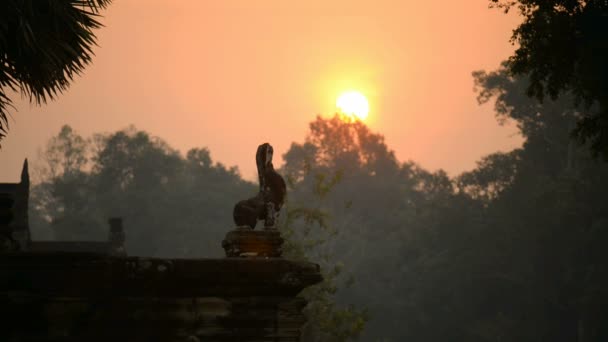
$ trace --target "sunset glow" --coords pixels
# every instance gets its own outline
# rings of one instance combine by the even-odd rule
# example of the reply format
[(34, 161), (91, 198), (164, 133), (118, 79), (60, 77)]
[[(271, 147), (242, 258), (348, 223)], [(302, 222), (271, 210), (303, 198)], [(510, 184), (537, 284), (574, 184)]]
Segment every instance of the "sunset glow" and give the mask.
[(10, 132), (0, 148), (0, 180), (18, 182), (20, 169), (26, 156), (34, 163), (40, 150), (66, 123), (85, 136), (99, 132), (112, 132), (133, 125), (163, 139), (183, 154), (193, 147), (208, 147), (216, 161), (239, 168), (241, 175), (251, 181), (257, 181), (257, 168), (250, 161), (252, 148), (267, 140), (275, 147), (277, 167), (283, 162), (281, 156), (292, 144), (305, 138), (309, 124), (318, 115), (330, 118), (337, 110), (337, 99), (343, 92), (356, 90), (367, 98), (369, 114), (364, 121), (373, 131), (383, 135), (399, 160), (413, 160), (430, 169), (443, 169), (452, 175), (474, 168), (479, 157), (499, 150), (508, 151), (520, 146), (521, 139), (513, 135), (515, 128), (496, 124), (492, 106), (478, 106), (471, 73), (476, 70), (493, 70), (514, 51), (509, 39), (519, 19), (515, 10), (508, 16), (500, 11), (489, 10), (487, 1), (333, 1), (286, 2), (277, 0), (251, 1), (147, 0), (143, 8), (140, 0), (113, 1), (100, 20), (105, 26), (97, 32), (99, 46), (94, 48), (95, 58), (81, 77), (75, 78), (70, 90), (43, 106), (30, 106), (28, 97), (12, 96), (17, 111), (11, 111)]
[(341, 113), (349, 116), (354, 119), (364, 120), (367, 118), (369, 110), (369, 105), (367, 100), (365, 96), (357, 91), (348, 91), (341, 94), (338, 98), (335, 105), (339, 108)]

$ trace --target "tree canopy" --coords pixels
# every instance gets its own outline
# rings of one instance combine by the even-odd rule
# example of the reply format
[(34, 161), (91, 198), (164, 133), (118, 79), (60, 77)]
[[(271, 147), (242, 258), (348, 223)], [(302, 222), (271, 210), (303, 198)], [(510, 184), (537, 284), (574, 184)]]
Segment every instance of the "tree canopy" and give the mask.
[(56, 137), (50, 140), (38, 165), (39, 175), (37, 185), (32, 189), (33, 221), (39, 223), (33, 232), (34, 236), (67, 240), (105, 240), (107, 236), (106, 222), (109, 217), (118, 216), (124, 217), (126, 226), (130, 227), (127, 233), (127, 250), (134, 255), (188, 257), (222, 255), (220, 242), (227, 228), (231, 227), (231, 211), (235, 199), (247, 196), (254, 192), (255, 186), (241, 179), (236, 168), (228, 168), (220, 163), (214, 163), (207, 148), (193, 148), (183, 156), (162, 140), (132, 127), (109, 134), (98, 134), (89, 138), (82, 137), (68, 126), (64, 126)]
[(94, 30), (102, 26), (98, 20), (100, 10), (109, 5), (112, 0), (5, 0), (0, 2), (0, 142), (8, 131), (8, 109), (13, 106), (9, 96), (9, 91), (20, 92), (37, 104), (54, 98), (60, 93), (67, 89), (74, 76), (80, 74), (91, 61), (96, 40)]
[(608, 58), (608, 3), (604, 0), (490, 0), (493, 5), (508, 11), (513, 8), (517, 8), (523, 17), (523, 22), (513, 31), (512, 40), (518, 47), (508, 63), (509, 69), (513, 74), (530, 76), (527, 88), (527, 94), (541, 100), (547, 95), (555, 100), (561, 92), (570, 92), (575, 100), (585, 102), (587, 110), (579, 112), (573, 134), (584, 143), (589, 143), (592, 150), (608, 159), (608, 66), (606, 62)]

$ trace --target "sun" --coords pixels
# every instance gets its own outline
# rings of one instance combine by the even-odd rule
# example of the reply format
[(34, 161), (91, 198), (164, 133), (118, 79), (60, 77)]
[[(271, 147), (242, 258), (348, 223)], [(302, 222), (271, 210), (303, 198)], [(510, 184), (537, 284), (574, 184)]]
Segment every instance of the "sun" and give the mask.
[(341, 93), (336, 102), (336, 105), (339, 109), (341, 113), (354, 119), (364, 120), (367, 118), (369, 110), (369, 105), (367, 100), (365, 96), (361, 93), (357, 91), (348, 91)]

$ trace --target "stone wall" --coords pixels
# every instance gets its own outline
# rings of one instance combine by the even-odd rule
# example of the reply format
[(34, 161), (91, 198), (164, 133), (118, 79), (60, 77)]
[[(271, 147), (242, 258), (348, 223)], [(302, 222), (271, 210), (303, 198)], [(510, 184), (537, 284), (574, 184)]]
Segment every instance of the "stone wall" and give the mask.
[(23, 169), (21, 182), (16, 184), (0, 183), (0, 342), (156, 342), (180, 342), (215, 341), (262, 342), (299, 341), (301, 327), (306, 323), (302, 311), (307, 301), (297, 296), (303, 289), (321, 281), (319, 266), (311, 263), (289, 261), (281, 258), (283, 240), (276, 229), (253, 230), (244, 226), (230, 231), (222, 243), (227, 255), (226, 259), (158, 259), (127, 256), (124, 246), (125, 235), (120, 217), (110, 219), (109, 241), (30, 241), (27, 212), (29, 192), (27, 160)]
[(185, 259), (156, 259), (132, 257), (119, 257), (82, 253), (21, 253), (0, 254), (0, 341), (128, 341), (132, 342), (173, 341), (299, 341), (300, 329), (305, 320), (301, 312), (307, 302), (296, 295), (304, 288), (321, 281), (318, 265), (275, 258), (237, 258), (189, 260)]

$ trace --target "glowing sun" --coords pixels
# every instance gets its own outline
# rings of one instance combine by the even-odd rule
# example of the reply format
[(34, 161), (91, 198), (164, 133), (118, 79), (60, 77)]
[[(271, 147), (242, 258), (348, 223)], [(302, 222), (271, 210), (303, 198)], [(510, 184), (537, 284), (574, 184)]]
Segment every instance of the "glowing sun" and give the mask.
[(348, 91), (341, 94), (338, 98), (336, 102), (336, 106), (340, 109), (341, 113), (354, 119), (364, 120), (368, 115), (369, 109), (369, 105), (367, 100), (364, 95), (357, 91)]

